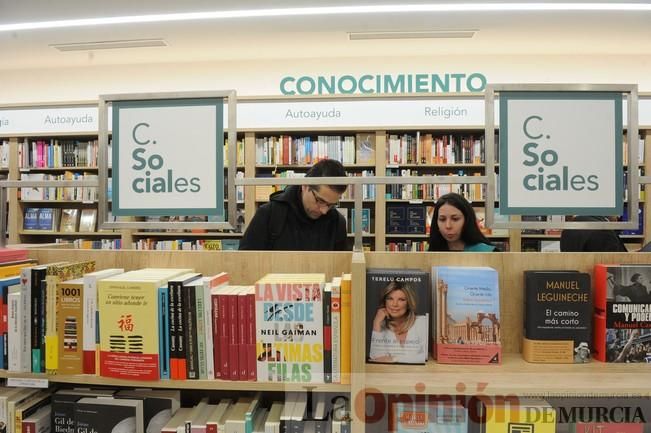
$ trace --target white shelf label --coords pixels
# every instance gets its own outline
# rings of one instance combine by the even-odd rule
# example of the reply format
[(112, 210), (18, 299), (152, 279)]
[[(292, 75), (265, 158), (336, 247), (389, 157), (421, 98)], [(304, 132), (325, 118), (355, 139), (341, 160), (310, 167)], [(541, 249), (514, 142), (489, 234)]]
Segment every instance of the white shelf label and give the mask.
[(48, 388), (49, 384), (48, 379), (24, 378), (7, 378), (7, 386), (11, 387), (32, 388)]

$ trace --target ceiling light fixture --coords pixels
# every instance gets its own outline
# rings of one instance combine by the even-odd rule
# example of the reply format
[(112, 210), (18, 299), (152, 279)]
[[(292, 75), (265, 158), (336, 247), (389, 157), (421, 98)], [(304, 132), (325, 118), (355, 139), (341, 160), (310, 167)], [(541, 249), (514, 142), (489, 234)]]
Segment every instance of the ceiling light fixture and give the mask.
[(181, 21), (264, 17), (277, 17), (300, 16), (400, 13), (435, 12), (469, 12), (550, 11), (651, 11), (651, 4), (645, 3), (457, 3), (440, 4), (382, 5), (291, 8), (196, 12), (124, 16), (91, 18), (5, 24), (0, 24), (0, 32), (41, 29), (63, 28), (117, 24)]
[(69, 43), (55, 44), (50, 44), (49, 46), (63, 52), (72, 51), (84, 51), (108, 49), (138, 48), (147, 47), (163, 47), (168, 45), (163, 39), (135, 39), (133, 40), (96, 41), (92, 42)]
[(349, 40), (366, 40), (389, 39), (436, 39), (459, 38), (472, 38), (478, 30), (437, 30), (433, 31), (418, 31), (396, 32), (349, 32), (348, 34)]

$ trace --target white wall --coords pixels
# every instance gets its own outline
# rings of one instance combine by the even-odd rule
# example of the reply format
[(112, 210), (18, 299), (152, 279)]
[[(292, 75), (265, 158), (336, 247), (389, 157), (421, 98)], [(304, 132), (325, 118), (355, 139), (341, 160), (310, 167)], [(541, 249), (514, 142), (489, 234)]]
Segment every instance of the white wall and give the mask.
[(483, 73), (491, 83), (567, 83), (638, 84), (640, 92), (651, 92), (651, 56), (623, 56), (461, 56), (313, 59), (261, 61), (188, 63), (98, 66), (82, 68), (23, 70), (0, 70), (0, 105), (10, 104), (94, 100), (101, 94), (172, 91), (235, 89), (240, 96), (280, 95), (279, 84), (281, 78), (287, 75), (297, 76), (306, 75), (376, 74), (380, 73), (407, 74)]

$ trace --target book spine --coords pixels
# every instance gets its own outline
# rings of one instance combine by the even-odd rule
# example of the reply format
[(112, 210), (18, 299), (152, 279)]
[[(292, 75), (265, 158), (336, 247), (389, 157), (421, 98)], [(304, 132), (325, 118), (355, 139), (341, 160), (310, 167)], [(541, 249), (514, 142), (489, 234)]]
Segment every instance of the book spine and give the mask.
[(183, 286), (184, 294), (183, 302), (184, 306), (184, 318), (187, 319), (184, 324), (185, 354), (184, 358), (186, 365), (186, 379), (199, 379), (198, 347), (197, 342), (198, 338), (197, 329), (196, 291), (196, 285)]
[(323, 332), (324, 356), (323, 360), (324, 366), (324, 383), (332, 383), (332, 349), (331, 302), (331, 290), (329, 289), (324, 291), (323, 302)]
[(45, 277), (45, 268), (38, 269), (33, 267), (30, 285), (29, 289), (30, 291), (31, 326), (31, 371), (34, 373), (39, 373), (44, 372), (44, 367), (41, 362), (42, 359), (41, 348), (42, 339), (41, 324), (40, 300), (41, 296), (40, 283)]
[(176, 299), (177, 303), (176, 308), (177, 319), (176, 323), (177, 335), (177, 378), (181, 380), (187, 379), (187, 353), (188, 355), (186, 331), (187, 332), (187, 317), (186, 309), (188, 308), (185, 295), (187, 287), (184, 287), (180, 282), (176, 290)]
[(239, 342), (238, 329), (239, 331), (238, 322), (238, 302), (237, 300), (238, 296), (237, 291), (227, 295), (228, 301), (228, 319), (227, 323), (228, 329), (228, 346), (229, 362), (230, 380), (240, 380), (239, 369)]
[(169, 361), (170, 379), (178, 379), (178, 347), (177, 324), (178, 318), (176, 308), (177, 310), (177, 296), (176, 283), (170, 282), (168, 285), (168, 308), (169, 330)]
[(218, 379), (222, 379), (221, 358), (222, 354), (220, 348), (220, 320), (219, 316), (220, 312), (219, 308), (220, 300), (220, 295), (215, 293), (211, 295), (212, 307), (212, 314), (213, 342), (214, 373), (214, 377)]
[(215, 378), (215, 363), (213, 341), (214, 336), (213, 332), (212, 305), (212, 299), (210, 293), (210, 282), (204, 279), (203, 289), (204, 325), (204, 338), (206, 367), (206, 379), (211, 379)]
[(248, 380), (247, 342), (247, 332), (246, 321), (241, 319), (248, 316), (248, 303), (246, 297), (246, 293), (240, 292), (237, 297), (238, 319), (238, 337), (237, 341), (238, 345), (238, 362), (239, 380)]
[(350, 275), (346, 275), (346, 277), (342, 278), (341, 287), (341, 348), (340, 346), (341, 356), (340, 360), (341, 384), (350, 384), (351, 360), (351, 291), (352, 291)]
[(204, 287), (202, 283), (201, 285), (195, 286), (195, 298), (196, 326), (196, 344), (197, 350), (196, 354), (198, 363), (198, 379), (207, 379), (207, 367), (205, 329)]
[(341, 308), (340, 287), (337, 285), (333, 285), (331, 295), (331, 320), (332, 348), (331, 352), (332, 362), (332, 383), (341, 383)]
[(97, 298), (96, 279), (88, 277), (90, 279), (84, 281), (83, 300), (83, 374), (95, 374), (95, 352), (97, 347), (96, 343), (97, 323)]
[(248, 380), (251, 381), (257, 381), (257, 371), (256, 348), (255, 341), (256, 343), (256, 330), (255, 325), (256, 321), (255, 310), (255, 292), (253, 291), (247, 295), (248, 305), (247, 312), (248, 317), (247, 324), (247, 340)]
[(219, 330), (219, 341), (218, 341), (221, 363), (220, 367), (221, 371), (221, 378), (225, 380), (231, 380), (231, 360), (229, 354), (229, 322), (230, 296), (226, 293), (218, 294), (219, 298), (219, 322), (218, 326)]
[(170, 379), (169, 340), (169, 308), (168, 304), (169, 300), (169, 291), (168, 287), (164, 286), (158, 289), (158, 300), (159, 322), (159, 349), (160, 371), (160, 375), (161, 379)]

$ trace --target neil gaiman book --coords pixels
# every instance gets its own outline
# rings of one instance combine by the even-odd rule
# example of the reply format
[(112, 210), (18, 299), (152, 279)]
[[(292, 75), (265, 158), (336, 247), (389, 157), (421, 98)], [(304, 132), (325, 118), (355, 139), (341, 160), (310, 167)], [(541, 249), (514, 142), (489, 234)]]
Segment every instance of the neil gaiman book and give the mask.
[(366, 352), (368, 362), (383, 363), (424, 364), (428, 357), (429, 331), (430, 281), (428, 272), (412, 269), (368, 269), (366, 284)]
[(591, 336), (592, 304), (590, 278), (588, 274), (575, 271), (525, 271), (524, 276), (524, 320), (523, 357), (526, 361), (536, 363), (583, 363), (590, 361), (591, 347)]

